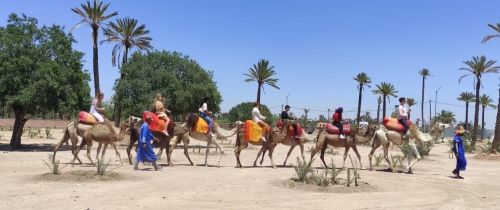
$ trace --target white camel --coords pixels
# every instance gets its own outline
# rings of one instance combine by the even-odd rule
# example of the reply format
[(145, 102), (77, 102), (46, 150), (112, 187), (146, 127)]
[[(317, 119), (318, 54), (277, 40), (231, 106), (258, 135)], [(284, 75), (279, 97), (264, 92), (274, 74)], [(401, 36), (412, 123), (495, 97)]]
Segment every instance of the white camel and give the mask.
[(410, 156), (408, 158), (408, 164), (406, 168), (409, 174), (411, 171), (411, 167), (417, 162), (421, 159), (421, 157), (417, 149), (416, 145), (416, 141), (428, 142), (439, 138), (446, 128), (451, 127), (450, 124), (436, 123), (432, 128), (429, 134), (423, 133), (413, 124), (410, 125), (409, 131), (410, 133), (409, 138), (403, 139), (401, 132), (390, 130), (385, 127), (386, 126), (380, 125), (379, 127), (374, 133), (373, 138), (372, 149), (369, 154), (370, 170), (372, 170), (372, 157), (374, 153), (378, 147), (383, 146), (384, 154), (384, 158), (389, 165), (389, 171), (392, 171), (391, 163), (388, 157), (388, 149), (391, 142), (396, 145), (400, 146), (406, 141), (407, 141), (411, 151), (412, 151), (416, 158), (415, 160), (411, 161)]

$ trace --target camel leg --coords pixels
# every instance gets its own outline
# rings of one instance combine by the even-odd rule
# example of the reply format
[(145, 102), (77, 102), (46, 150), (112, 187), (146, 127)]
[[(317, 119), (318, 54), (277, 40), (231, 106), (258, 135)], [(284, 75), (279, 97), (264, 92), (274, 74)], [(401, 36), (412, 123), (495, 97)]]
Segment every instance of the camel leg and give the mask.
[[(109, 144), (104, 144), (104, 146), (101, 157), (102, 160), (105, 161), (105, 153), (107, 148)], [(97, 161), (99, 161), (98, 159)]]
[(268, 149), (268, 148), (264, 146), (263, 145), (264, 149), (262, 153), (262, 157), (260, 163), (260, 165), (262, 165), (264, 160), (265, 155)]
[(409, 145), (414, 154), (415, 154), (416, 158), (416, 159), (407, 166), (407, 170), (410, 174), (411, 172), (411, 167), (417, 162), (421, 159), (421, 157), (416, 147), (416, 144), (414, 142), (410, 142)]
[(97, 150), (96, 158), (97, 162), (99, 159), (99, 155), (102, 147), (102, 143), (99, 143)]
[(209, 135), (207, 144), (206, 148), (205, 161), (204, 165), (207, 167), (208, 167), (208, 157), (211, 144), (212, 140), (212, 137), (210, 136)]
[(271, 163), (272, 167), (275, 168), (276, 168), (275, 163), (274, 165), (273, 157), (272, 157), (274, 149), (276, 146), (275, 144), (273, 147), (272, 145), (269, 149), (269, 156)]
[(118, 152), (116, 144), (112, 143), (111, 144), (111, 145), (113, 148), (117, 157), (119, 158), (120, 165), (123, 165), (123, 160), (121, 158), (119, 151)]
[(321, 149), (320, 158), (323, 163), (326, 169), (327, 167), (328, 169), (328, 167), (324, 159), (325, 153), (326, 150), (328, 146), (326, 145), (324, 145)]
[(380, 145), (381, 144), (377, 141), (373, 143), (372, 148), (368, 156), (369, 158), (369, 166), (370, 164), (369, 170), (372, 170), (372, 158), (374, 154), (374, 153)]
[(171, 138), (166, 136), (163, 138), (166, 138), (165, 150), (167, 157), (167, 164), (168, 166), (172, 166), (171, 159), (171, 153), (169, 152), (170, 150), (170, 142)]
[(304, 148), (304, 144), (302, 143), (303, 144), (299, 144), (299, 147), (301, 151), (301, 156), (303, 161), (305, 162)]
[(95, 164), (91, 158), (90, 154), (92, 146), (92, 141), (89, 141), (87, 145), (87, 156), (90, 161), (92, 165), (96, 165)]
[(285, 160), (283, 164), (283, 166), (286, 166), (287, 159), (288, 159), (295, 147), (295, 145), (294, 145), (292, 146), (291, 146), (288, 152)]
[(389, 165), (389, 169), (387, 170), (392, 171), (393, 169), (391, 163), (389, 159), (388, 154), (389, 144), (385, 144), (384, 146), (383, 144), (384, 158), (388, 164)]
[[(248, 147), (248, 144), (242, 143), (241, 145), (236, 148), (234, 152), (236, 157), (237, 163), (236, 167), (241, 168), (242, 168), (242, 165), (240, 161), (240, 155), (242, 150)], [(255, 163), (254, 166), (255, 168)]]
[(213, 141), (213, 142), (216, 147), (221, 151), (221, 155), (224, 154), (224, 150), (215, 138)]
[(78, 155), (80, 151), (86, 144), (86, 143), (82, 138), (82, 141), (80, 145), (73, 153), (74, 157), (72, 161), (72, 165), (74, 165), (74, 161), (77, 159), (79, 159), (78, 156)]
[(308, 165), (311, 166), (313, 159), (315, 155), (318, 151), (318, 149), (322, 149), (317, 147), (319, 146), (316, 146), (311, 152), (310, 161)]
[(263, 145), (259, 151), (253, 165), (253, 167), (256, 167), (257, 160), (258, 160), (261, 155), (262, 155), (265, 150), (266, 149), (264, 145)]
[(345, 168), (345, 163), (348, 153), (348, 152), (350, 148), (351, 147), (346, 145), (343, 157), (343, 168)]
[(357, 149), (357, 146), (355, 145), (351, 148), (353, 148), (353, 150), (358, 158), (361, 170), (362, 169), (364, 169), (361, 162), (361, 157)]

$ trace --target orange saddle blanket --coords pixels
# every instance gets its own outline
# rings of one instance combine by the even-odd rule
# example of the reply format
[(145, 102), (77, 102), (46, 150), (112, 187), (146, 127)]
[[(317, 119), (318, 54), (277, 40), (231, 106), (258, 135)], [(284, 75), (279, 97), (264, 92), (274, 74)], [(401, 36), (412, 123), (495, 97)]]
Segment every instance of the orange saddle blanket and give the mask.
[(198, 117), (194, 126), (192, 129), (197, 132), (206, 134), (209, 133), (209, 126), (206, 120), (201, 117)]
[(246, 141), (255, 143), (259, 143), (263, 134), (263, 130), (260, 125), (256, 123), (252, 120), (246, 120), (244, 124), (244, 137)]
[(89, 113), (84, 111), (80, 111), (79, 114), (79, 122), (82, 123), (86, 124), (93, 125), (97, 124), (97, 120), (96, 119), (93, 115)]
[[(402, 132), (404, 128), (403, 129), (403, 125), (400, 124), (396, 118), (387, 118), (387, 116), (384, 120), (384, 126), (388, 129), (400, 132)], [(407, 122), (408, 126), (412, 123), (409, 119)]]
[(163, 132), (167, 127), (167, 123), (165, 120), (158, 118), (158, 117), (155, 113), (147, 111), (145, 111), (142, 117), (145, 122), (145, 120), (146, 116), (150, 115), (151, 117), (151, 122), (148, 126), (150, 130), (158, 132)]

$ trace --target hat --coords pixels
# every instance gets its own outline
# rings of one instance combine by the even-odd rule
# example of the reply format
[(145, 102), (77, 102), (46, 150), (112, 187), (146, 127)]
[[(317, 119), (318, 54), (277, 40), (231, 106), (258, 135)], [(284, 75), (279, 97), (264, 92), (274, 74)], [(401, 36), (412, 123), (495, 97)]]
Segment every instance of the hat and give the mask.
[(455, 130), (455, 134), (460, 135), (462, 135), (466, 132), (463, 126), (458, 126)]

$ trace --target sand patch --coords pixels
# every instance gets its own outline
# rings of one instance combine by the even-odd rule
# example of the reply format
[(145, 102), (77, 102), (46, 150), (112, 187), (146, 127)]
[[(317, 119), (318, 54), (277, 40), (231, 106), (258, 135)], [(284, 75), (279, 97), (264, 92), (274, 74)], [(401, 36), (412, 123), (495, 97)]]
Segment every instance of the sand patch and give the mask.
[(325, 186), (318, 186), (313, 183), (304, 183), (295, 181), (291, 179), (289, 180), (281, 181), (274, 184), (288, 189), (292, 189), (301, 191), (314, 192), (337, 193), (355, 193), (372, 192), (376, 192), (376, 187), (370, 185), (366, 182), (358, 180), (358, 186), (354, 186), (354, 182), (350, 187), (347, 187), (345, 183), (346, 181), (341, 179), (339, 180), (341, 184)]
[(488, 153), (483, 153), (476, 155), (472, 158), (478, 160), (495, 161), (500, 161), (500, 154)]
[(116, 181), (127, 180), (132, 179), (132, 177), (123, 175), (112, 171), (108, 172), (102, 176), (96, 174), (96, 171), (92, 170), (77, 170), (71, 171), (61, 173), (60, 175), (56, 175), (49, 173), (38, 175), (32, 178), (33, 181), (40, 182), (101, 182)]

